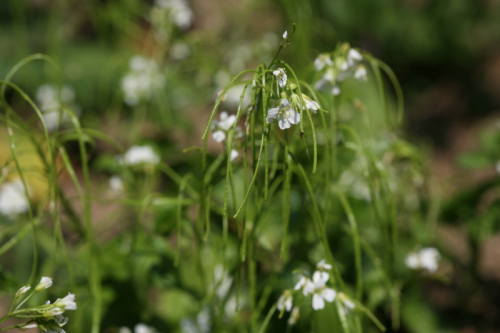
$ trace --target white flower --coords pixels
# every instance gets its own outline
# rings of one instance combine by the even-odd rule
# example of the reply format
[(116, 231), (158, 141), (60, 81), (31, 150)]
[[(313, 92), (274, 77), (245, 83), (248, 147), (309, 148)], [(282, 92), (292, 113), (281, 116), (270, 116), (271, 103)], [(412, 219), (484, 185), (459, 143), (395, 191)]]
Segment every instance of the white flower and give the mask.
[(232, 148), (230, 156), (230, 160), (231, 162), (235, 160), (233, 159), (236, 159), (239, 155), (238, 151), (237, 151), (233, 149)]
[(355, 308), (355, 304), (351, 301), (345, 298), (342, 298), (343, 308), (345, 314), (347, 314)]
[(40, 283), (35, 287), (35, 291), (38, 292), (42, 290), (46, 289), (52, 286), (52, 278), (48, 277), (42, 277)]
[(65, 326), (69, 319), (68, 317), (65, 317), (61, 315), (58, 315), (54, 317), (54, 319), (56, 322), (60, 327)]
[(283, 38), (286, 39), (288, 35), (287, 31), (286, 30), (283, 34)]
[[(26, 197), (25, 193), (25, 189), (21, 179), (19, 178), (12, 181), (7, 182), (3, 183), (0, 189), (0, 213), (13, 218), (22, 213), (28, 211), (29, 207), (29, 201)], [(29, 193), (29, 187), (28, 190)]]
[(188, 29), (191, 25), (194, 18), (192, 11), (185, 0), (157, 0), (155, 5), (157, 6), (152, 10), (151, 17), (154, 25), (161, 25), (162, 22), (160, 21), (163, 17), (163, 14), (169, 14), (169, 21), (173, 21), (180, 29), (184, 30)]
[(65, 310), (75, 310), (77, 309), (77, 305), (75, 301), (75, 295), (70, 293), (67, 293), (69, 294), (62, 299), (57, 299), (55, 303), (54, 301), (54, 305), (61, 308)]
[[(220, 115), (220, 121), (213, 121), (211, 126), (212, 130), (217, 129), (212, 135), (213, 139), (217, 142), (221, 142), (225, 140), (226, 138), (226, 132), (230, 130), (236, 120), (236, 115), (228, 115), (227, 111), (222, 111)], [(237, 127), (236, 132), (240, 131), (242, 130)]]
[(356, 50), (351, 48), (348, 53), (347, 58), (347, 62), (349, 66), (354, 66), (355, 64), (363, 59), (362, 55)]
[(319, 262), (318, 263), (316, 267), (318, 268), (316, 269), (323, 270), (328, 270), (332, 269), (332, 265), (331, 264), (327, 264), (325, 259), (324, 259)]
[(314, 101), (306, 95), (302, 94), (304, 102), (305, 102), (305, 106), (303, 106), (303, 109), (307, 109), (311, 111), (316, 114), (318, 109), (320, 109), (320, 105), (315, 101)]
[(123, 78), (121, 82), (121, 86), (124, 96), (125, 103), (131, 106), (135, 106), (142, 100), (149, 100), (152, 96), (154, 92), (162, 88), (165, 83), (165, 77), (160, 71), (157, 63), (152, 59), (147, 59), (141, 56), (136, 55), (130, 59), (129, 64), (130, 70)]
[(315, 288), (315, 285), (308, 277), (302, 276), (294, 288), (296, 290), (302, 289), (304, 296), (306, 296), (310, 293), (314, 292)]
[(367, 80), (367, 71), (365, 67), (363, 66), (358, 66), (355, 72), (354, 73), (354, 78), (364, 82), (368, 81)]
[(219, 143), (225, 140), (226, 136), (224, 132), (220, 130), (213, 132), (212, 136), (215, 141)]
[(119, 193), (123, 192), (124, 188), (123, 182), (120, 176), (114, 175), (109, 180), (109, 186), (113, 192), (118, 193)]
[(146, 325), (142, 323), (140, 323), (136, 325), (134, 329), (134, 333), (155, 333), (156, 331), (156, 329), (150, 326)]
[(300, 307), (296, 306), (292, 309), (292, 311), (289, 318), (287, 322), (290, 325), (294, 325), (298, 320), (300, 316), (299, 308)]
[(18, 297), (23, 294), (27, 292), (31, 287), (29, 286), (24, 286), (20, 288), (16, 293), (16, 297)]
[(232, 284), (233, 278), (234, 277), (229, 276), (227, 272), (222, 265), (216, 265), (214, 268), (214, 280), (213, 287), (216, 288), (216, 294), (219, 299), (224, 299), (228, 293)]
[(314, 294), (313, 292), (312, 305), (313, 309), (316, 310), (323, 309), (325, 304), (324, 301), (333, 302), (336, 296), (335, 290), (326, 287), (326, 283), (329, 277), (328, 273), (324, 272), (317, 271), (313, 274)]
[(280, 312), (281, 311), (284, 309), (287, 311), (291, 311), (293, 305), (292, 300), (292, 295), (290, 291), (288, 290), (286, 290), (279, 298), (277, 302), (277, 308)]
[(275, 108), (269, 109), (266, 120), (268, 124), (273, 122), (274, 118), (278, 118), (278, 124), (281, 129), (286, 129), (291, 127), (291, 124), (298, 124), (300, 120), (300, 114), (293, 109), (285, 97), (280, 104), (279, 108)]
[(283, 88), (286, 84), (287, 80), (287, 76), (284, 69), (282, 68), (278, 68), (277, 70), (273, 71), (273, 74), (276, 76), (280, 87)]
[(36, 98), (42, 112), (43, 118), (48, 131), (51, 132), (58, 128), (61, 122), (69, 122), (70, 118), (66, 110), (59, 110), (64, 105), (70, 108), (77, 116), (80, 110), (74, 105), (75, 93), (72, 87), (66, 85), (62, 86), (60, 90), (55, 86), (51, 84), (43, 84), (37, 89)]
[(332, 66), (333, 64), (333, 62), (330, 56), (330, 54), (326, 53), (318, 55), (319, 56), (315, 59), (314, 63), (316, 71), (320, 71), (321, 70), (326, 66)]
[(122, 159), (122, 163), (126, 165), (136, 165), (145, 163), (152, 164), (157, 164), (161, 161), (159, 157), (150, 146), (132, 146), (125, 154)]
[(425, 269), (432, 273), (433, 273), (437, 270), (440, 257), (439, 251), (435, 248), (424, 248), (418, 252), (412, 252), (408, 254), (405, 260), (406, 266), (412, 269)]
[(34, 323), (30, 324), (27, 324), (19, 328), (19, 329), (24, 331), (25, 330), (38, 327), (38, 325)]
[(45, 317), (53, 317), (58, 316), (62, 314), (63, 314), (64, 310), (58, 307), (55, 307), (50, 309), (42, 315)]

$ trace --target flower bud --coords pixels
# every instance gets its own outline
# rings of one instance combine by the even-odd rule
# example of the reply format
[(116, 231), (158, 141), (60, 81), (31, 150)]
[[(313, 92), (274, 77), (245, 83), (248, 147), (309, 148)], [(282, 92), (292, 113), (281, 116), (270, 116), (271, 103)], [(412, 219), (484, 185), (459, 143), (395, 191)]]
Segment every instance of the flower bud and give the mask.
[(43, 316), (49, 318), (47, 317), (52, 317), (60, 315), (64, 312), (61, 308), (57, 307), (54, 307), (43, 314)]
[(31, 287), (29, 286), (24, 286), (22, 287), (17, 291), (15, 296), (18, 297), (23, 294), (27, 292)]
[(38, 292), (48, 288), (51, 286), (52, 286), (52, 278), (48, 277), (42, 277), (42, 278), (39, 284), (35, 287), (35, 291)]

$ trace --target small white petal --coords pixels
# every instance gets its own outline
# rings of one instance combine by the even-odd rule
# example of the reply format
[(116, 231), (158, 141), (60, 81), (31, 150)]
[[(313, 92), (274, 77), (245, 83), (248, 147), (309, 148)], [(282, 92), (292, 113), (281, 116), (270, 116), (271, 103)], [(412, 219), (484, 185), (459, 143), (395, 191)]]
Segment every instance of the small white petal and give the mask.
[(288, 35), (287, 31), (286, 30), (283, 34), (283, 38), (286, 39)]
[(268, 124), (273, 122), (274, 119), (278, 116), (279, 110), (278, 108), (271, 108), (273, 109), (269, 109), (268, 112), (266, 119), (266, 121)]
[(284, 117), (281, 113), (278, 118), (278, 124), (279, 126), (282, 130), (290, 128), (291, 126), (290, 122), (286, 119)]
[(239, 155), (238, 151), (237, 151), (233, 149), (232, 148), (230, 156), (230, 160), (231, 162), (239, 156)]
[(324, 300), (323, 299), (320, 295), (316, 294), (314, 294), (312, 298), (312, 306), (314, 310), (319, 310), (324, 308), (325, 304)]
[(299, 113), (294, 110), (290, 110), (286, 112), (287, 120), (292, 124), (297, 124), (299, 123), (301, 118)]
[(333, 302), (336, 296), (336, 292), (332, 289), (331, 288), (327, 288), (321, 291), (321, 293), (322, 298), (323, 298), (327, 301), (331, 303), (332, 302)]

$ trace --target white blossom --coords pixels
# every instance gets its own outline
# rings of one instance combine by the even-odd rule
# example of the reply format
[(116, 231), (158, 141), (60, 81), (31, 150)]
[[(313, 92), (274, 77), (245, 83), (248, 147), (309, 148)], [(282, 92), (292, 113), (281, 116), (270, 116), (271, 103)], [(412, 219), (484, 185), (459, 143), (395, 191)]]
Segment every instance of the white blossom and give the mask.
[(230, 160), (231, 162), (235, 160), (239, 155), (238, 151), (237, 151), (233, 149), (232, 148), (230, 155)]
[(355, 72), (354, 73), (354, 78), (358, 79), (359, 80), (365, 82), (367, 81), (367, 71), (365, 67), (363, 66), (358, 66)]
[(312, 306), (314, 310), (323, 309), (325, 305), (325, 301), (329, 302), (333, 302), (336, 296), (335, 290), (326, 287), (326, 283), (328, 279), (327, 277), (325, 281), (325, 275), (321, 274), (315, 274), (318, 273), (326, 273), (317, 271), (313, 275), (314, 291), (312, 299)]
[(315, 59), (314, 63), (316, 71), (320, 71), (326, 66), (332, 66), (333, 64), (330, 54), (326, 53), (318, 55), (319, 56)]
[(275, 118), (278, 118), (278, 124), (281, 129), (286, 129), (291, 127), (291, 124), (298, 124), (300, 121), (300, 114), (293, 109), (290, 104), (285, 97), (281, 102), (279, 108), (275, 108), (269, 109), (266, 119), (267, 123), (272, 123)]
[(362, 61), (363, 58), (361, 54), (355, 49), (353, 49), (351, 48), (348, 53), (347, 58), (347, 62), (349, 66), (353, 66), (357, 63), (361, 61)]
[(0, 213), (1, 213), (12, 218), (29, 210), (29, 201), (25, 194), (25, 189), (21, 179), (19, 178), (14, 180), (3, 183), (0, 188)]
[(212, 136), (215, 141), (220, 143), (221, 142), (225, 140), (226, 136), (224, 132), (220, 130), (213, 132)]
[(77, 116), (79, 113), (79, 108), (72, 103), (74, 103), (75, 95), (73, 88), (68, 85), (63, 85), (60, 89), (51, 84), (43, 84), (37, 89), (36, 98), (46, 126), (48, 131), (51, 132), (57, 129), (61, 123), (66, 123), (70, 121), (69, 115), (64, 106), (70, 108)]
[(332, 269), (332, 265), (331, 264), (327, 264), (325, 259), (323, 259), (316, 265), (317, 269), (322, 270), (330, 270)]
[(302, 276), (294, 288), (295, 290), (299, 290), (302, 289), (303, 295), (306, 296), (310, 293), (314, 292), (315, 288), (315, 285), (308, 277)]
[(277, 308), (280, 312), (281, 311), (284, 309), (289, 312), (290, 311), (291, 311), (293, 305), (292, 300), (292, 295), (290, 291), (288, 290), (286, 290), (279, 298), (277, 302)]
[(437, 270), (439, 263), (440, 255), (439, 251), (435, 248), (430, 247), (428, 248), (424, 248), (417, 252), (412, 252), (407, 255), (405, 260), (406, 266), (412, 269), (423, 269), (427, 270), (431, 273), (433, 273)]
[(61, 308), (65, 310), (75, 310), (77, 309), (77, 305), (75, 301), (75, 295), (71, 293), (68, 293), (68, 295), (61, 299), (57, 299), (55, 303), (54, 301), (54, 305)]
[(273, 74), (277, 77), (278, 83), (281, 88), (284, 88), (286, 84), (287, 80), (287, 76), (284, 69), (282, 68), (278, 68), (277, 70), (273, 71)]
[(124, 156), (120, 158), (121, 162), (126, 165), (136, 165), (145, 163), (150, 164), (157, 164), (160, 162), (160, 158), (150, 146), (133, 146), (127, 150)]
[(130, 106), (136, 106), (142, 100), (148, 100), (152, 97), (154, 92), (162, 88), (165, 83), (165, 77), (161, 72), (157, 63), (152, 59), (147, 59), (141, 56), (137, 55), (130, 59), (129, 64), (130, 70), (123, 78), (121, 82), (121, 87), (124, 94), (124, 102)]
[(288, 35), (287, 31), (286, 30), (283, 34), (283, 38), (286, 39)]
[[(220, 121), (213, 121), (211, 125), (211, 130), (215, 130), (212, 135), (213, 139), (217, 142), (223, 142), (226, 138), (226, 134), (231, 128), (236, 120), (236, 115), (228, 115), (227, 111), (222, 111), (220, 115)], [(235, 134), (238, 134), (238, 131), (241, 131), (238, 126), (235, 131)]]
[(303, 109), (307, 109), (311, 111), (316, 114), (318, 109), (320, 109), (320, 105), (315, 101), (308, 97), (307, 95), (303, 94), (302, 94), (305, 104), (303, 107)]
[(156, 0), (155, 5), (151, 11), (150, 17), (153, 25), (159, 30), (161, 36), (168, 37), (167, 32), (169, 28), (165, 26), (165, 22), (172, 22), (182, 30), (187, 30), (191, 25), (194, 19), (193, 13), (186, 0)]
[(40, 283), (35, 287), (35, 291), (38, 292), (42, 290), (46, 289), (52, 286), (53, 282), (52, 283), (52, 278), (48, 277), (42, 277)]

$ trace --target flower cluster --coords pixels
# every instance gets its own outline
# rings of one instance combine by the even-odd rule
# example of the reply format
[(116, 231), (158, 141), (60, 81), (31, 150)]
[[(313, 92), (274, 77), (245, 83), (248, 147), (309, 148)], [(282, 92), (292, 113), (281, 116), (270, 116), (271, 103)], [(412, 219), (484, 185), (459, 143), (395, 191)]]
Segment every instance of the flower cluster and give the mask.
[(46, 126), (48, 131), (51, 132), (57, 129), (61, 123), (66, 123), (70, 121), (70, 117), (64, 107), (69, 108), (77, 115), (79, 114), (79, 109), (74, 105), (75, 93), (72, 87), (65, 85), (59, 89), (55, 86), (51, 84), (42, 84), (37, 90), (36, 95), (36, 99), (40, 108)]
[[(25, 194), (25, 188), (20, 178), (3, 183), (0, 189), (0, 213), (9, 217), (14, 218), (18, 215), (28, 211), (29, 207), (29, 201)], [(29, 193), (29, 187), (28, 190)]]
[[(320, 109), (320, 105), (305, 94), (302, 94), (300, 98), (295, 91), (297, 89), (297, 85), (288, 81), (286, 72), (284, 68), (279, 68), (272, 73), (276, 76), (278, 85), (283, 89), (287, 89), (292, 92), (289, 97), (285, 91), (282, 92), (278, 107), (270, 108), (267, 113), (266, 121), (269, 125), (276, 119), (278, 120), (278, 124), (281, 130), (287, 129), (294, 125), (298, 124), (301, 120), (301, 111), (308, 110), (315, 113)], [(285, 38), (286, 31), (283, 38)]]
[[(290, 290), (285, 290), (279, 298), (277, 302), (277, 309), (284, 313), (284, 311), (291, 312), (288, 322), (291, 325), (295, 324), (300, 315), (298, 306), (293, 307), (293, 292), (301, 291), (304, 296), (312, 295), (312, 308), (315, 310), (319, 310), (325, 308), (325, 301), (330, 303), (334, 301), (338, 293), (333, 289), (326, 286), (327, 283), (330, 277), (328, 271), (332, 269), (332, 265), (328, 264), (325, 260), (321, 260), (316, 266), (316, 270), (313, 274), (311, 280), (308, 276), (303, 275), (295, 286), (294, 291)], [(350, 300), (348, 303), (343, 302), (347, 307), (351, 308)]]
[(316, 71), (324, 72), (322, 78), (316, 82), (315, 87), (318, 90), (328, 90), (334, 95), (339, 95), (341, 91), (340, 88), (339, 83), (350, 77), (353, 77), (358, 80), (367, 82), (367, 71), (365, 66), (361, 64), (363, 57), (360, 52), (355, 49), (350, 48), (348, 44), (344, 44), (340, 49), (338, 54), (332, 59), (331, 55), (327, 53), (321, 54), (315, 59), (314, 63)]
[(32, 288), (29, 286), (25, 286), (20, 288), (15, 295), (13, 303), (11, 307), (11, 311), (7, 314), (7, 318), (11, 317), (30, 318), (28, 322), (21, 324), (15, 326), (21, 330), (25, 330), (38, 327), (42, 332), (53, 333), (65, 333), (65, 331), (62, 327), (68, 322), (68, 317), (64, 317), (63, 315), (66, 310), (77, 310), (77, 305), (75, 301), (75, 295), (70, 293), (62, 299), (57, 299), (53, 304), (49, 300), (43, 305), (37, 307), (33, 307), (25, 309), (19, 309), (23, 304), (36, 293), (44, 290), (52, 286), (52, 278), (48, 277), (42, 277), (40, 283), (37, 284), (32, 292), (26, 297), (14, 308), (15, 303)]
[[(158, 331), (153, 327), (149, 326), (143, 323), (138, 323), (134, 328), (134, 333), (155, 333)], [(120, 333), (132, 333), (132, 331), (127, 327), (120, 327), (119, 332)]]
[(422, 270), (424, 269), (432, 273), (436, 272), (438, 268), (440, 256), (439, 252), (436, 248), (428, 247), (429, 248), (424, 248), (419, 251), (414, 251), (409, 253), (406, 257), (405, 262), (406, 266), (412, 269), (417, 270)]
[(121, 82), (121, 87), (124, 94), (124, 102), (130, 106), (136, 106), (142, 100), (148, 100), (152, 97), (154, 92), (164, 87), (165, 83), (165, 77), (161, 72), (157, 63), (152, 59), (147, 59), (141, 56), (135, 56), (130, 59), (129, 64), (130, 70), (123, 78)]
[[(211, 128), (212, 132), (212, 137), (215, 141), (219, 143), (223, 142), (226, 138), (230, 129), (231, 129), (236, 120), (236, 115), (228, 115), (227, 111), (222, 111), (220, 115), (220, 121), (212, 121)], [(235, 139), (238, 139), (244, 136), (242, 130), (239, 126), (236, 126), (235, 131)], [(230, 156), (230, 160), (232, 161), (239, 156), (238, 150), (232, 149)]]

